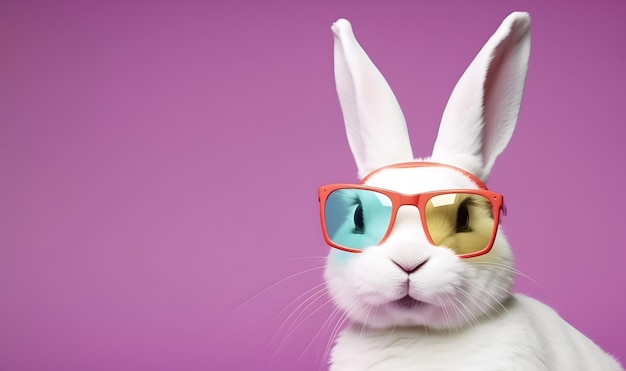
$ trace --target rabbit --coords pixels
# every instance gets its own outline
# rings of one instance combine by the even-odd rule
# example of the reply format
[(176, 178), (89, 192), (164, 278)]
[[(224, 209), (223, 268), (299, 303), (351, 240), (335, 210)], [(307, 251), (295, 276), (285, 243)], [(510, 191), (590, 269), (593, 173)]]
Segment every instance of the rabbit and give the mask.
[[(489, 252), (461, 259), (459, 252), (443, 243), (436, 244), (426, 235), (419, 208), (403, 203), (396, 211), (387, 236), (379, 244), (367, 245), (368, 235), (359, 225), (369, 216), (356, 205), (349, 211), (355, 214), (343, 221), (337, 232), (348, 245), (366, 244), (357, 252), (342, 248), (332, 248), (326, 260), (324, 277), (331, 299), (349, 322), (334, 340), (329, 358), (330, 371), (395, 370), (443, 370), (447, 371), (534, 370), (566, 371), (585, 370), (623, 370), (618, 361), (560, 317), (553, 309), (527, 296), (512, 293), (514, 268), (511, 249), (502, 230), (498, 228)], [(333, 23), (335, 81), (349, 143), (363, 186), (408, 196), (451, 189), (484, 190), (495, 161), (511, 139), (518, 117), (526, 77), (530, 48), (530, 18), (526, 12), (514, 12), (506, 18), (480, 51), (457, 83), (445, 108), (431, 157), (416, 159), (413, 155), (403, 113), (390, 87), (357, 41), (348, 20), (340, 19)], [(369, 205), (376, 200), (363, 200)], [(357, 236), (352, 241), (347, 234)]]

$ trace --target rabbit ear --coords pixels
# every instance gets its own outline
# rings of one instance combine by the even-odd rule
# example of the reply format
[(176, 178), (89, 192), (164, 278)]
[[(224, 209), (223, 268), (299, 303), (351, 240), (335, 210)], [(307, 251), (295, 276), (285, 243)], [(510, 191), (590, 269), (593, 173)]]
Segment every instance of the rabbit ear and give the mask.
[(405, 120), (400, 107), (390, 87), (382, 75), (356, 40), (349, 22), (341, 18), (331, 26), (335, 36), (334, 43), (334, 63), (336, 87), (343, 114), (348, 139), (361, 179), (370, 172), (380, 167), (394, 163), (414, 160), (412, 152)]
[(432, 156), (433, 160), (458, 166), (473, 173), (484, 181), (488, 179), (492, 167), (497, 157), (507, 145), (513, 133), (519, 112), (527, 70), (530, 50), (530, 19), (527, 13), (516, 12), (509, 15), (480, 51), (458, 82), (445, 108)]

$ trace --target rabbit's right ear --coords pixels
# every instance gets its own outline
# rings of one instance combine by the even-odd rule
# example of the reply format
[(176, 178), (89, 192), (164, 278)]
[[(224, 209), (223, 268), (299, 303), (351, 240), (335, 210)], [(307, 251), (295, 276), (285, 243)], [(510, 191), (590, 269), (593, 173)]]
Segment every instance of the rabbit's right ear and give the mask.
[(382, 75), (356, 40), (349, 22), (343, 18), (331, 25), (335, 36), (334, 47), (334, 63), (336, 87), (343, 114), (349, 144), (357, 165), (359, 176), (362, 178), (375, 169), (394, 163), (412, 161), (413, 156), (405, 120), (400, 107), (391, 89)]

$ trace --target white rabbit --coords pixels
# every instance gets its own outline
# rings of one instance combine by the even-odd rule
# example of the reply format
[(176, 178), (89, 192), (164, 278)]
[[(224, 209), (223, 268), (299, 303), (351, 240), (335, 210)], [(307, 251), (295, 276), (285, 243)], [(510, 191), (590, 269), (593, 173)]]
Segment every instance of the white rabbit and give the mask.
[[(617, 361), (562, 319), (551, 309), (538, 301), (511, 292), (514, 272), (512, 254), (503, 232), (498, 230), (491, 251), (482, 255), (463, 259), (448, 246), (436, 245), (426, 236), (419, 209), (412, 205), (399, 206), (387, 237), (380, 243), (364, 248), (358, 253), (332, 249), (327, 260), (325, 279), (333, 300), (351, 322), (339, 335), (331, 352), (330, 369), (334, 371), (389, 370), (481, 370), (564, 370), (622, 370)], [(361, 178), (374, 171), (364, 179), (364, 185), (411, 195), (447, 189), (480, 189), (487, 180), (496, 158), (508, 144), (515, 127), (523, 93), (530, 47), (530, 20), (527, 13), (518, 12), (510, 14), (485, 45), (459, 80), (447, 104), (431, 158), (415, 160), (411, 149), (404, 117), (393, 93), (385, 80), (358, 43), (347, 20), (340, 19), (331, 26), (335, 36), (335, 78), (349, 142)], [(423, 161), (445, 164), (428, 166), (385, 167), (392, 164)], [(355, 214), (353, 223), (364, 216)]]

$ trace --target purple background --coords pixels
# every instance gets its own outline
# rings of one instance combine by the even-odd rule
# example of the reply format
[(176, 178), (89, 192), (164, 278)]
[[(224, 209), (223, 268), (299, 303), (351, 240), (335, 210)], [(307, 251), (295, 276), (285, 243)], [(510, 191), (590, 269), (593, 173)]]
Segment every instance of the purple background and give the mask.
[(322, 282), (323, 257), (327, 252), (318, 227), (316, 189), (322, 183), (354, 181), (356, 172), (345, 136), (333, 82), (331, 23), (339, 17), (351, 19), (358, 37), (388, 79), (406, 113), (416, 156), (429, 155), (443, 108), (457, 78), (504, 17), (513, 10), (528, 10), (533, 18), (533, 44), (526, 93), (517, 130), (510, 145), (496, 165), (490, 186), (506, 196), (509, 212), (503, 224), (515, 252), (519, 271), (517, 290), (539, 298), (606, 349), (625, 362), (624, 230), (624, 111), (626, 4), (623, 0), (542, 2), (489, 0), (424, 2), (342, 1), (6, 1), (0, 3), (0, 370), (79, 370), (322, 369), (325, 348), (336, 319), (325, 322), (333, 310), (324, 297), (310, 304), (311, 289)]

